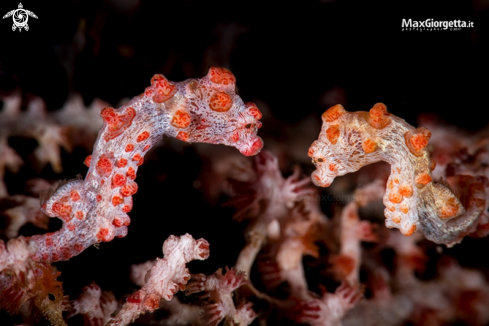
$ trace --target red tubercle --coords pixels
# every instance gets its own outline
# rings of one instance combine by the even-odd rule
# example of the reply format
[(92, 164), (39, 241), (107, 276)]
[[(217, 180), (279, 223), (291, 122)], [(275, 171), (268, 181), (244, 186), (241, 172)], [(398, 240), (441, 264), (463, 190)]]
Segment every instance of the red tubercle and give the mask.
[(105, 179), (102, 178), (101, 180), (101, 184), (104, 185), (105, 183)]
[(45, 242), (46, 246), (51, 247), (53, 245), (53, 241), (52, 238), (48, 237), (47, 236)]
[(187, 141), (189, 140), (189, 136), (188, 133), (181, 131), (177, 134), (176, 138), (183, 141)]
[(429, 139), (428, 137), (422, 134), (416, 134), (411, 137), (411, 144), (412, 144), (414, 148), (419, 149), (417, 150), (422, 149), (426, 147), (428, 143)]
[(424, 186), (431, 182), (432, 180), (431, 176), (427, 173), (421, 173), (416, 176), (415, 181), (417, 186), (420, 187)]
[(120, 191), (121, 195), (125, 197), (129, 197), (132, 193), (132, 190), (130, 186), (128, 185), (123, 185), (125, 186), (121, 187)]
[(322, 114), (322, 118), (324, 121), (329, 123), (338, 119), (344, 114), (347, 112), (341, 104), (338, 104), (331, 107)]
[(126, 176), (122, 174), (117, 173), (113, 176), (112, 181), (112, 187), (120, 187), (126, 184), (126, 180), (127, 180)]
[(236, 77), (234, 77), (233, 73), (227, 69), (226, 68), (216, 67), (210, 67), (208, 72), (207, 75), (208, 76), (210, 81), (217, 84), (226, 85), (232, 85), (236, 84)]
[(102, 154), (97, 162), (96, 166), (96, 170), (99, 175), (102, 176), (109, 176), (112, 171), (113, 166), (111, 161), (107, 155), (103, 154)]
[(119, 158), (117, 161), (117, 166), (118, 168), (122, 168), (126, 166), (127, 164), (127, 159), (123, 158)]
[(183, 110), (177, 110), (174, 115), (171, 121), (171, 125), (177, 128), (185, 128), (189, 126), (191, 122), (191, 117), (189, 113)]
[(101, 228), (97, 234), (96, 235), (96, 236), (100, 243), (100, 241), (108, 242), (112, 240), (109, 236), (109, 234), (110, 232), (108, 228)]
[(61, 257), (60, 256), (58, 253), (54, 252), (53, 254), (52, 252), (52, 261), (59, 261)]
[(45, 261), (49, 260), (49, 255), (47, 253), (43, 253), (41, 256), (43, 261)]
[(127, 213), (129, 213), (132, 209), (132, 204), (130, 205), (124, 205), (122, 208), (122, 212)]
[(262, 119), (262, 114), (261, 112), (256, 105), (256, 104), (249, 102), (245, 103), (245, 104), (248, 108), (248, 114), (252, 116), (256, 119), (258, 120)]
[(71, 200), (76, 202), (77, 201), (80, 199), (80, 195), (79, 194), (76, 190), (72, 190), (70, 193), (70, 196)]
[(145, 90), (144, 95), (148, 97), (152, 95), (153, 93), (153, 89), (151, 87), (147, 87)]
[(385, 104), (381, 103), (376, 103), (370, 110), (368, 114), (368, 117), (367, 122), (373, 127), (377, 129), (382, 129), (389, 125), (391, 121), (390, 116), (389, 118), (390, 114), (387, 112), (387, 108)]
[(69, 231), (73, 232), (76, 228), (76, 226), (72, 223), (67, 223), (66, 226)]
[(57, 214), (60, 218), (67, 222), (68, 221), (72, 218), (71, 215), (72, 210), (72, 206), (70, 205), (59, 202), (55, 202), (52, 206), (52, 211)]
[(170, 99), (175, 94), (177, 89), (175, 85), (167, 80), (163, 75), (158, 74), (153, 76), (151, 80), (151, 85), (155, 88), (155, 93), (152, 100), (156, 103), (162, 103)]
[(132, 189), (132, 195), (136, 194), (138, 190), (138, 186), (137, 183), (133, 182), (131, 182), (130, 185)]
[(64, 248), (61, 248), (62, 255), (64, 260), (68, 260), (72, 258), (73, 256), (72, 252), (71, 252), (70, 248), (66, 247), (62, 247)]
[(138, 143), (143, 141), (149, 138), (150, 134), (148, 131), (143, 131), (142, 133), (138, 135), (137, 140), (136, 140)]
[(413, 188), (408, 184), (404, 184), (399, 187), (399, 193), (404, 197), (411, 197), (413, 193)]
[(140, 166), (144, 163), (144, 157), (141, 157), (141, 158), (137, 163), (137, 164), (135, 165)]
[(56, 202), (54, 203), (53, 203), (52, 207), (52, 211), (57, 214), (61, 214), (60, 213), (62, 209), (63, 204), (59, 203), (60, 202)]
[(70, 248), (68, 247), (62, 247), (61, 249), (60, 247), (61, 255), (62, 259), (64, 260), (68, 260), (72, 258), (73, 256), (73, 255)]
[(151, 146), (148, 144), (149, 145), (145, 145), (144, 149), (143, 147), (143, 152), (148, 151), (146, 150), (150, 149)]
[(420, 156), (423, 155), (423, 149), (425, 149), (428, 144), (429, 140), (431, 137), (431, 132), (427, 128), (423, 127), (419, 127), (413, 131), (409, 131), (405, 133), (404, 138), (405, 136), (405, 141), (411, 153), (416, 156)]
[(128, 197), (137, 193), (138, 187), (136, 183), (132, 182), (129, 184), (127, 184), (122, 187), (121, 186), (120, 192), (122, 196), (127, 197)]
[(209, 100), (209, 106), (213, 111), (220, 112), (227, 112), (232, 107), (233, 103), (233, 101), (230, 95), (225, 92), (216, 92)]
[(389, 201), (395, 204), (399, 204), (403, 199), (403, 196), (397, 190), (393, 190), (389, 193), (388, 197)]
[(84, 216), (84, 215), (83, 211), (77, 211), (75, 215), (77, 219), (82, 220), (83, 220)]
[(121, 219), (117, 217), (115, 218), (114, 219), (112, 223), (115, 227), (121, 227), (123, 224)]
[(84, 166), (85, 164), (88, 168), (90, 166), (91, 162), (92, 155), (88, 155), (84, 161)]
[(131, 221), (129, 218), (129, 217), (126, 216), (126, 218), (124, 218), (123, 222), (123, 226), (129, 226)]
[(127, 302), (131, 303), (138, 304), (142, 301), (142, 296), (140, 291), (138, 291), (136, 292), (127, 298)]
[(376, 142), (375, 142), (370, 139), (366, 139), (362, 144), (362, 149), (368, 154), (373, 152), (377, 150), (378, 146)]
[(225, 68), (219, 67), (211, 67), (209, 70), (207, 75), (210, 81), (217, 84), (226, 85), (233, 85), (236, 83), (236, 79), (232, 72)]
[(126, 144), (125, 151), (126, 152), (130, 152), (134, 150), (134, 145), (132, 144), (128, 144), (127, 146)]
[(108, 141), (117, 137), (121, 134), (131, 125), (133, 120), (136, 115), (136, 111), (132, 107), (128, 107), (123, 114), (119, 114), (112, 108), (106, 108), (101, 112), (101, 116), (103, 120), (107, 123), (107, 127), (104, 136), (104, 140)]
[(136, 172), (134, 168), (133, 167), (129, 167), (126, 173), (126, 176), (130, 179), (134, 180), (136, 177)]
[(135, 165), (139, 166), (143, 164), (144, 162), (144, 158), (138, 153), (135, 155), (134, 155), (132, 160), (135, 161), (137, 161), (137, 164)]
[(84, 249), (83, 245), (79, 244), (75, 244), (73, 247), (76, 252), (81, 253)]
[(102, 197), (99, 193), (96, 197), (96, 201), (99, 202), (102, 200)]
[(115, 196), (112, 198), (112, 202), (113, 206), (117, 206), (123, 203), (124, 201), (123, 197)]
[(113, 125), (117, 123), (118, 119), (118, 115), (113, 107), (105, 107), (101, 112), (101, 118), (109, 125)]

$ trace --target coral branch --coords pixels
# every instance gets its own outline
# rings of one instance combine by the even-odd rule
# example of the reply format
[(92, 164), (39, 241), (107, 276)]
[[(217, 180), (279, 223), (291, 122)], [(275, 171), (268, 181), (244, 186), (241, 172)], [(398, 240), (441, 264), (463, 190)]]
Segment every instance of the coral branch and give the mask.
[[(245, 217), (253, 219), (247, 231), (247, 244), (239, 254), (235, 267), (249, 275), (253, 264), (263, 246), (268, 243), (268, 254), (262, 254), (258, 262), (258, 267), (262, 275), (263, 282), (268, 289), (276, 287), (285, 281), (290, 285), (291, 297), (308, 298), (308, 289), (302, 261), (304, 255), (318, 256), (318, 249), (314, 242), (319, 239), (318, 235), (326, 224), (326, 219), (318, 207), (318, 202), (313, 201), (315, 190), (309, 186), (310, 178), (300, 178), (300, 172), (297, 168), (292, 175), (287, 178), (282, 177), (277, 158), (270, 152), (264, 151), (255, 157), (254, 168), (256, 175), (256, 179), (249, 183), (239, 183), (233, 182), (237, 196), (230, 201), (238, 207), (235, 217)], [(281, 304), (263, 293), (259, 293), (251, 283), (247, 285), (257, 296), (275, 304)]]
[(205, 307), (205, 314), (207, 325), (211, 325), (216, 326), (225, 318), (229, 323), (243, 326), (248, 325), (256, 318), (256, 313), (251, 309), (252, 305), (251, 303), (242, 304), (239, 308), (235, 308), (232, 296), (232, 292), (244, 284), (248, 283), (243, 272), (237, 272), (235, 268), (231, 269), (226, 268), (226, 272), (223, 276), (222, 269), (219, 269), (214, 275), (208, 276), (201, 274), (193, 275), (191, 281), (187, 287), (186, 291), (186, 295), (205, 291), (204, 297), (209, 298), (209, 302)]
[(399, 228), (403, 234), (408, 236), (419, 230), (430, 240), (450, 246), (460, 241), (477, 222), (481, 211), (485, 203), (469, 199), (472, 206), (464, 207), (460, 200), (448, 186), (433, 181), (431, 171), (435, 167), (426, 148), (431, 134), (429, 130), (423, 127), (416, 129), (397, 117), (388, 113), (384, 104), (378, 103), (368, 112), (348, 112), (340, 105), (333, 106), (322, 115), (323, 124), (319, 139), (312, 144), (308, 153), (317, 169), (312, 175), (312, 180), (316, 185), (326, 187), (332, 183), (335, 177), (356, 171), (366, 165), (383, 160), (391, 165), (391, 174), (388, 180), (384, 197), (386, 226), (390, 228)]
[(260, 125), (261, 114), (255, 104), (244, 103), (235, 91), (235, 77), (227, 69), (211, 67), (207, 76), (201, 79), (191, 79), (176, 83), (171, 82), (161, 75), (155, 75), (145, 92), (117, 110), (109, 107), (102, 110), (101, 115), (104, 122), (94, 146), (94, 151), (85, 161), (89, 168), (86, 178), (82, 180), (74, 180), (62, 185), (48, 198), (42, 204), (43, 212), (52, 217), (59, 217), (64, 223), (60, 231), (53, 233), (31, 237), (39, 243), (39, 250), (35, 256), (36, 260), (53, 261), (68, 260), (93, 244), (110, 241), (115, 237), (125, 237), (130, 220), (128, 214), (132, 208), (132, 197), (137, 191), (137, 185), (134, 181), (138, 167), (143, 163), (145, 153), (165, 135), (189, 142), (205, 142), (215, 144), (224, 144), (236, 147), (245, 155), (253, 155), (259, 152), (263, 145), (261, 138), (255, 135)]
[(66, 309), (66, 297), (64, 297), (61, 282), (56, 279), (61, 273), (56, 271), (50, 264), (44, 263), (34, 262), (31, 257), (37, 249), (37, 243), (31, 240), (27, 240), (22, 236), (9, 241), (5, 247), (4, 241), (0, 241), (0, 308), (5, 310), (11, 314), (16, 314), (21, 313), (26, 324), (40, 324), (46, 321), (53, 325), (65, 325), (62, 315), (62, 311)]
[(58, 125), (51, 116), (47, 114), (43, 100), (38, 97), (30, 101), (26, 112), (21, 112), (21, 95), (17, 93), (4, 99), (5, 103), (5, 107), (0, 113), (0, 155), (0, 174), (0, 180), (2, 180), (5, 165), (14, 170), (18, 168), (22, 161), (11, 148), (8, 147), (7, 142), (8, 137), (19, 136), (33, 138), (38, 142), (39, 146), (35, 151), (35, 156), (42, 167), (49, 162), (55, 172), (61, 172), (60, 146), (67, 150), (71, 150), (71, 145), (67, 136), (67, 127)]
[(339, 254), (331, 257), (330, 260), (333, 265), (333, 269), (341, 280), (353, 285), (359, 284), (359, 274), (361, 262), (361, 241), (372, 242), (377, 241), (377, 238), (373, 231), (373, 226), (370, 222), (360, 219), (358, 212), (358, 207), (355, 202), (351, 202), (343, 208), (341, 215), (341, 229), (340, 233), (341, 241), (341, 249)]
[(110, 318), (111, 313), (117, 309), (117, 302), (113, 293), (112, 292), (102, 291), (100, 287), (95, 283), (91, 283), (91, 284), (83, 288), (83, 293), (75, 300), (71, 302), (73, 309), (67, 317), (68, 319), (78, 314), (83, 315), (85, 325), (96, 326), (104, 325), (106, 321)]
[(341, 320), (346, 313), (358, 302), (363, 298), (362, 290), (357, 285), (351, 286), (346, 283), (342, 283), (336, 290), (335, 293), (324, 293), (323, 297), (319, 299), (315, 299), (307, 301), (303, 301), (289, 312), (291, 318), (301, 323), (307, 323), (313, 326), (318, 325), (341, 325)]
[(184, 265), (193, 260), (204, 260), (208, 258), (209, 254), (209, 244), (205, 239), (194, 240), (191, 235), (187, 234), (181, 237), (171, 236), (163, 243), (163, 249), (164, 259), (158, 259), (154, 265), (148, 272), (145, 277), (146, 283), (141, 289), (131, 295), (121, 309), (114, 318), (109, 321), (108, 325), (126, 325), (132, 322), (141, 314), (147, 312), (151, 312), (158, 308), (160, 300), (163, 299), (170, 301), (178, 290), (183, 290), (190, 277), (189, 271)]

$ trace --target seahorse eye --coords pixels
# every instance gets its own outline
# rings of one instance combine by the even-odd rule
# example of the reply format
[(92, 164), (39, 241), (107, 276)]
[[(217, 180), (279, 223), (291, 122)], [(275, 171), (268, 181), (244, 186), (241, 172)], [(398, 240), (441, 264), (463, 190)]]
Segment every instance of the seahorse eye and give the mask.
[(250, 129), (252, 126), (252, 124), (247, 124), (245, 127), (245, 128)]
[(317, 161), (318, 162), (322, 163), (323, 161), (324, 163), (324, 159), (322, 158), (318, 158)]

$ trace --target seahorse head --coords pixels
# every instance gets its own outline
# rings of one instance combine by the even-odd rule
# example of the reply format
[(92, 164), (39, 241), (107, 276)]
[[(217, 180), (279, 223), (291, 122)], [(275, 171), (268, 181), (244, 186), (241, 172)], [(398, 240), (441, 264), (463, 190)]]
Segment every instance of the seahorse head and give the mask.
[(207, 75), (200, 79), (190, 79), (180, 83), (173, 84), (160, 75), (156, 75), (152, 81), (152, 87), (148, 88), (152, 92), (153, 102), (165, 102), (165, 107), (170, 117), (169, 135), (188, 142), (203, 142), (215, 144), (223, 144), (236, 147), (243, 154), (248, 156), (257, 154), (263, 146), (263, 140), (257, 136), (257, 130), (262, 126), (260, 121), (262, 114), (254, 103), (244, 103), (236, 92), (236, 78), (227, 68), (211, 67)]
[(312, 175), (312, 180), (317, 186), (328, 187), (337, 176), (356, 171), (366, 164), (381, 160), (381, 157), (375, 154), (378, 148), (378, 140), (372, 130), (385, 128), (390, 122), (385, 105), (381, 103), (377, 103), (369, 112), (348, 112), (339, 104), (332, 107), (323, 113), (322, 117), (323, 125), (318, 140), (314, 141), (309, 150), (308, 153), (316, 167)]

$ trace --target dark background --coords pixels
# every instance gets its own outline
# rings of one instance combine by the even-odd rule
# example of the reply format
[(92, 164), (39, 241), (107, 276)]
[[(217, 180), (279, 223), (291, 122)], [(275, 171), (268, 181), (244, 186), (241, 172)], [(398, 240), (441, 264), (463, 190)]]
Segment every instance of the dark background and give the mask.
[[(1, 20), (0, 78), (2, 91), (19, 85), (24, 92), (40, 95), (46, 100), (50, 109), (57, 109), (65, 102), (69, 91), (76, 90), (82, 94), (87, 102), (96, 97), (112, 102), (139, 94), (154, 73), (163, 71), (171, 81), (199, 77), (206, 73), (205, 53), (209, 46), (221, 44), (212, 64), (229, 65), (237, 78), (240, 91), (244, 98), (260, 98), (270, 105), (274, 115), (294, 121), (318, 108), (318, 97), (333, 86), (346, 89), (349, 110), (368, 110), (374, 102), (384, 101), (391, 111), (413, 123), (420, 112), (437, 112), (451, 122), (474, 128), (483, 126), (484, 119), (473, 119), (482, 115), (487, 106), (486, 93), (489, 68), (487, 46), (489, 28), (488, 11), (482, 0), (468, 1), (302, 1), (296, 4), (274, 3), (267, 8), (259, 1), (114, 1), (23, 1), (24, 6), (38, 15), (39, 19), (29, 18), (29, 32), (11, 32), (12, 18)], [(460, 31), (414, 32), (401, 32), (401, 18), (446, 20), (457, 19), (474, 21), (475, 27)], [(243, 29), (228, 46), (233, 50), (226, 53), (226, 42), (216, 31), (218, 25), (237, 23)], [(17, 1), (1, 1), (1, 13), (17, 8)], [(76, 49), (74, 37), (78, 29), (85, 38), (83, 49)]]
[[(43, 97), (49, 110), (58, 110), (73, 91), (81, 93), (87, 105), (96, 97), (115, 105), (122, 99), (140, 94), (155, 73), (162, 73), (170, 80), (177, 81), (205, 76), (209, 65), (227, 66), (236, 75), (239, 92), (245, 101), (261, 100), (269, 105), (271, 115), (293, 124), (311, 114), (319, 116), (325, 109), (324, 98), (332, 94), (350, 111), (369, 110), (375, 102), (384, 102), (390, 111), (414, 125), (419, 114), (430, 112), (440, 115), (448, 122), (474, 131), (487, 125), (489, 74), (489, 4), (482, 1), (303, 1), (292, 4), (273, 2), (266, 7), (263, 1), (22, 1), (24, 8), (34, 12), (39, 18), (29, 18), (30, 31), (12, 32), (12, 18), (0, 20), (0, 92), (5, 95), (16, 89), (22, 90), (24, 107), (34, 95)], [(161, 255), (161, 245), (168, 235), (190, 233), (196, 238), (204, 237), (212, 244), (209, 261), (190, 263), (191, 272), (213, 273), (218, 267), (232, 266), (244, 242), (241, 225), (231, 220), (233, 209), (209, 204), (191, 184), (198, 176), (200, 159), (190, 147), (180, 154), (164, 147), (153, 150), (153, 159), (141, 167), (138, 174), (139, 192), (135, 197), (128, 236), (90, 249), (66, 263), (58, 263), (66, 292), (74, 299), (83, 286), (95, 280), (105, 290), (113, 290), (118, 298), (133, 288), (128, 278), (128, 266)], [(401, 31), (402, 18), (446, 20), (458, 19), (474, 21), (475, 27), (456, 31)], [(81, 163), (87, 153), (76, 149), (73, 154), (63, 153), (64, 173), (56, 175), (45, 168), (42, 177), (56, 179), (71, 178), (87, 170)], [(25, 166), (19, 175), (6, 175), (10, 193), (21, 192), (22, 182), (35, 175)], [(0, 2), (1, 16), (18, 6), (18, 0)], [(21, 231), (26, 235), (42, 232), (28, 227)], [(59, 227), (58, 221), (53, 220), (52, 228)], [(21, 142), (17, 146), (29, 146)]]

